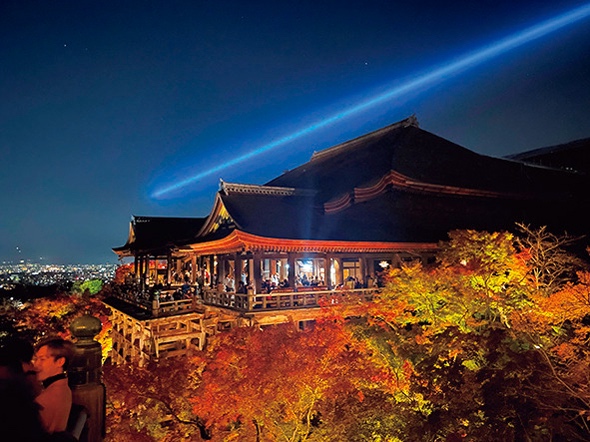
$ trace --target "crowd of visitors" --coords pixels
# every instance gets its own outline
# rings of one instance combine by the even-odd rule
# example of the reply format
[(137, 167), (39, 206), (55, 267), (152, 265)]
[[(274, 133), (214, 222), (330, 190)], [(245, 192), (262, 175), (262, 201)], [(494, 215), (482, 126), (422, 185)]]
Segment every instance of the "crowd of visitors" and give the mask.
[(342, 282), (328, 284), (321, 275), (305, 272), (301, 272), (295, 275), (291, 284), (288, 278), (282, 278), (277, 272), (261, 280), (260, 289), (256, 289), (246, 269), (239, 275), (235, 275), (234, 269), (226, 269), (225, 275), (210, 274), (206, 268), (198, 269), (195, 275), (186, 269), (172, 274), (171, 284), (165, 286), (161, 280), (145, 287), (139, 287), (136, 282), (121, 296), (125, 299), (132, 297), (132, 301), (148, 309), (159, 308), (162, 304), (191, 299), (200, 302), (207, 302), (205, 298), (209, 299), (209, 302), (217, 302), (214, 295), (210, 300), (206, 292), (212, 290), (218, 293), (222, 292), (239, 295), (251, 293), (262, 294), (282, 293), (290, 291), (296, 292), (309, 291), (352, 290), (377, 288), (383, 286), (382, 274), (368, 274), (361, 278), (353, 275), (347, 275)]

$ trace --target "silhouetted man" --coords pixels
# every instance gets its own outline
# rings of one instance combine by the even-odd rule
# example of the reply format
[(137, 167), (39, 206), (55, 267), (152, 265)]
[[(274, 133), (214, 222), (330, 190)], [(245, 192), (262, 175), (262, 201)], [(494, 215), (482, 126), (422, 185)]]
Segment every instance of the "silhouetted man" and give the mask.
[(52, 338), (41, 342), (37, 345), (34, 360), (34, 364), (38, 379), (43, 387), (41, 393), (37, 396), (36, 401), (41, 407), (40, 412), (41, 420), (48, 433), (65, 432), (72, 404), (72, 393), (68, 385), (66, 369), (74, 354), (73, 343), (60, 338)]

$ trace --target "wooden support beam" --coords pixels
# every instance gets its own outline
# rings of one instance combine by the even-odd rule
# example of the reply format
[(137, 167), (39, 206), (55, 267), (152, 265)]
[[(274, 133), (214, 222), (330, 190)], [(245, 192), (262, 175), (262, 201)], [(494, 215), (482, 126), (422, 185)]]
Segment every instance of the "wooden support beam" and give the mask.
[(255, 293), (262, 293), (262, 283), (261, 260), (261, 256), (260, 252), (255, 252), (253, 256), (252, 276), (254, 284), (255, 289)]

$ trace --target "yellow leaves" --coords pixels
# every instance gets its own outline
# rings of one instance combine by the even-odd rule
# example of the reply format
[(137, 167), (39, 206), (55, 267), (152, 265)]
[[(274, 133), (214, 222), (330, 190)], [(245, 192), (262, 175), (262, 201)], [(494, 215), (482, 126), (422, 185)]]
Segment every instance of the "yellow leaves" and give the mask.
[(473, 359), (462, 360), (462, 365), (466, 367), (468, 369), (472, 371), (476, 371), (480, 369), (481, 367), (477, 360)]
[(471, 272), (482, 272), (489, 273), (494, 272), (498, 265), (502, 265), (509, 259), (514, 256), (515, 250), (513, 245), (514, 237), (511, 233), (505, 232), (489, 232), (469, 230), (458, 230), (449, 232), (449, 241), (443, 244), (443, 248), (439, 257), (443, 267), (451, 266), (452, 267), (462, 266)]
[(404, 442), (400, 439), (394, 436), (384, 436), (377, 434), (375, 434), (371, 440), (371, 442)]
[(569, 334), (573, 328), (575, 336), (585, 327), (584, 319), (590, 310), (590, 273), (584, 272), (579, 274), (579, 282), (575, 284), (571, 283), (566, 284), (562, 289), (548, 295), (542, 292), (534, 293), (531, 297), (531, 305), (514, 315), (514, 322), (516, 329), (528, 333), (532, 332), (539, 336), (544, 336), (548, 339), (554, 339), (564, 334), (564, 326), (568, 324)]

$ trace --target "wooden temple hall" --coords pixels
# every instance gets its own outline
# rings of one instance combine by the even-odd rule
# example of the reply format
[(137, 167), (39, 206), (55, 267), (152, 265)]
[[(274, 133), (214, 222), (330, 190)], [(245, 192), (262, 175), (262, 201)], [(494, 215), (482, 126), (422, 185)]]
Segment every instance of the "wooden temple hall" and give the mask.
[[(436, 243), (423, 243), (383, 241), (355, 241), (351, 240), (286, 238), (282, 235), (269, 236), (259, 232), (252, 233), (252, 229), (241, 229), (233, 219), (245, 220), (234, 208), (229, 209), (232, 199), (253, 197), (260, 200), (279, 197), (292, 196), (293, 189), (222, 183), (211, 217), (193, 220), (144, 217), (134, 217), (131, 226), (130, 243), (142, 244), (138, 238), (155, 239), (163, 231), (179, 232), (178, 225), (192, 221), (193, 232), (198, 232), (190, 241), (198, 237), (208, 238), (202, 242), (177, 241), (164, 247), (144, 247), (133, 251), (135, 280), (143, 291), (155, 286), (164, 288), (189, 286), (199, 293), (206, 291), (234, 292), (238, 294), (282, 292), (310, 289), (359, 288), (378, 287), (382, 273), (391, 265), (398, 266), (403, 262), (431, 259), (436, 249)], [(282, 221), (277, 216), (274, 222), (284, 222), (285, 230), (289, 225), (288, 208), (284, 207)], [(251, 213), (252, 221), (259, 215)], [(264, 192), (263, 197), (259, 198), (258, 192)], [(170, 230), (152, 231), (156, 228)], [(304, 210), (294, 207), (293, 211)]]
[[(514, 230), (516, 221), (535, 226), (543, 225), (556, 232), (586, 233), (580, 214), (589, 203), (587, 170), (572, 170), (571, 164), (552, 167), (531, 164), (539, 155), (514, 159), (483, 156), (421, 129), (414, 115), (404, 120), (339, 145), (314, 153), (308, 162), (262, 185), (221, 182), (211, 211), (206, 217), (180, 218), (133, 216), (125, 245), (112, 249), (121, 258), (133, 258), (134, 266), (126, 291), (109, 303), (120, 318), (114, 328), (120, 335), (114, 342), (120, 360), (146, 359), (202, 347), (206, 335), (227, 327), (293, 321), (303, 325), (315, 317), (322, 297), (336, 299), (343, 291), (371, 298), (380, 287), (382, 274), (390, 267), (417, 260), (432, 263), (439, 241), (447, 239), (448, 232), (455, 229)], [(582, 143), (587, 151), (587, 139)]]

